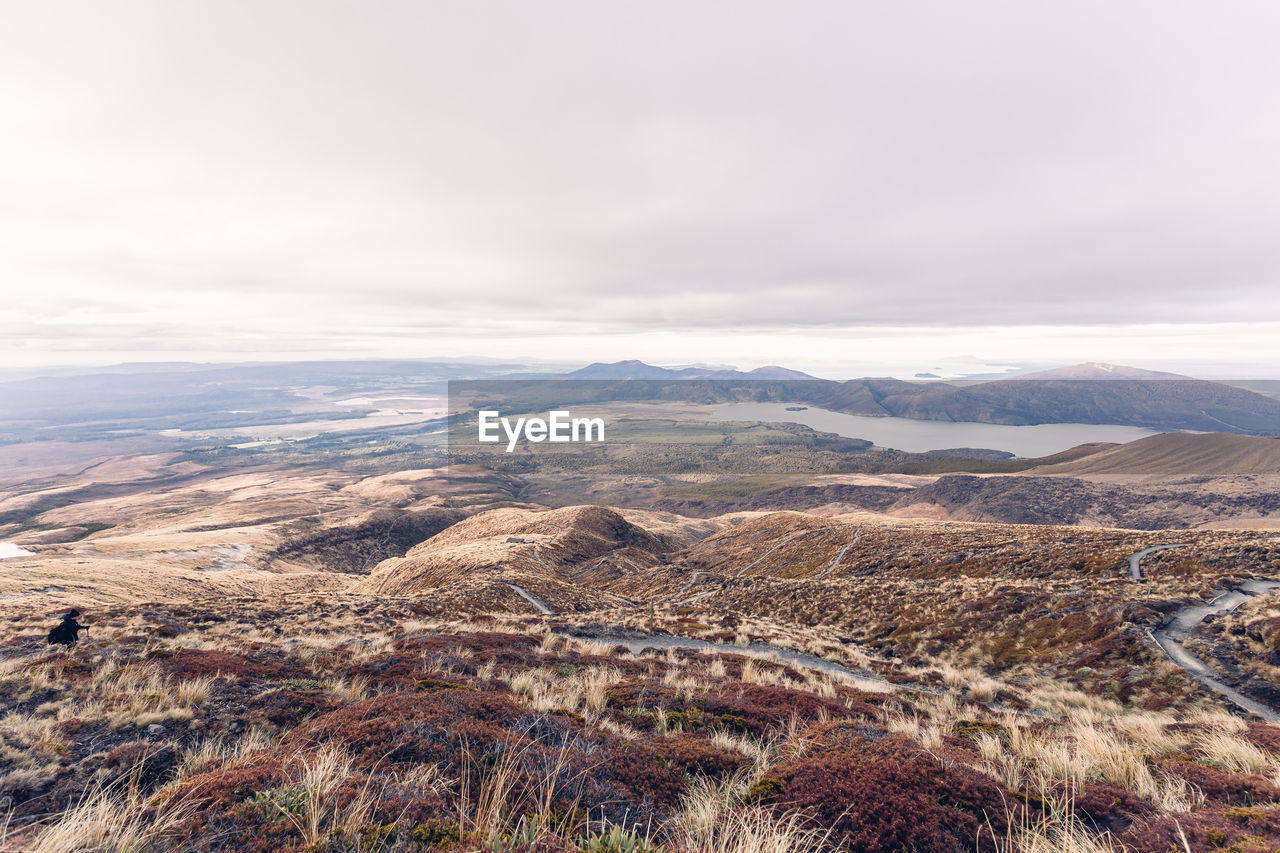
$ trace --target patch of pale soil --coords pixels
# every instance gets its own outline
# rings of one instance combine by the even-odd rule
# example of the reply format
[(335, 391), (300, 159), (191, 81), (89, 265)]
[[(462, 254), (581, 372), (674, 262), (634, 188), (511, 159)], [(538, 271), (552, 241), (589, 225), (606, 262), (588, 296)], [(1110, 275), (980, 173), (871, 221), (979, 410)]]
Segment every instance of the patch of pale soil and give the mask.
[(449, 479), (447, 468), (430, 468), (405, 470), (388, 474), (368, 477), (341, 488), (341, 493), (368, 499), (391, 500), (415, 496), (430, 491)]
[[(48, 528), (42, 535), (32, 531), (22, 535), (25, 541), (55, 543), (66, 536), (57, 529), (88, 523), (111, 525), (90, 539), (104, 549), (187, 549), (250, 537), (251, 544), (265, 544), (267, 533), (240, 533), (249, 528), (275, 528), (299, 518), (323, 518), (331, 524), (372, 511), (406, 503), (389, 499), (394, 488), (385, 477), (376, 477), (363, 489), (342, 489), (368, 482), (353, 475), (339, 472), (297, 473), (272, 471), (241, 473), (133, 494), (87, 499), (43, 513), (37, 520)], [(398, 477), (412, 484), (406, 486), (408, 497), (438, 504), (439, 498), (422, 495), (440, 485), (425, 472), (405, 472)]]
[(619, 514), (628, 521), (642, 527), (659, 536), (663, 536), (678, 544), (683, 545), (702, 539), (724, 528), (728, 523), (723, 516), (708, 519), (687, 517), (668, 512), (634, 509), (618, 509)]
[(189, 431), (173, 429), (161, 431), (159, 435), (185, 438), (231, 440), (241, 438), (247, 440), (263, 440), (281, 438), (305, 438), (320, 434), (362, 431), (419, 423), (441, 417), (431, 413), (404, 413), (391, 409), (377, 411), (370, 415), (360, 418), (336, 419), (323, 419), (287, 424), (265, 425)]
[(136, 466), (136, 476), (125, 475), (122, 466), (115, 475), (125, 481), (156, 476), (163, 473), (172, 443), (150, 437), (133, 437), (81, 442), (53, 441), (29, 442), (0, 446), (0, 484), (34, 483), (54, 478), (75, 477), (94, 473), (96, 467), (118, 459), (123, 466)]
[(934, 482), (939, 478), (935, 475), (885, 474), (838, 474), (818, 475), (809, 479), (809, 484), (816, 485), (832, 484), (866, 486), (883, 486), (905, 488), (914, 488)]
[(827, 518), (842, 517), (852, 515), (863, 509), (853, 504), (838, 502), (834, 502), (804, 510), (807, 514)]
[(1021, 472), (1025, 476), (1040, 476), (1067, 477), (1086, 481), (1119, 486), (1159, 486), (1187, 490), (1196, 490), (1208, 493), (1235, 496), (1280, 490), (1280, 475), (1270, 473), (1198, 475), (1159, 473), (1139, 474), (1130, 473), (1116, 474), (1080, 473), (1074, 474), (1046, 473), (1032, 472)]
[[(117, 456), (102, 456), (86, 462), (81, 468), (61, 472), (57, 487), (54, 491), (65, 491), (97, 485), (113, 485), (143, 482), (160, 478), (193, 475), (210, 469), (205, 466), (189, 461), (175, 462), (178, 457), (177, 453), (160, 453)], [(50, 492), (25, 492), (20, 498), (29, 499)], [(29, 449), (32, 445), (19, 445)]]
[(861, 506), (838, 502), (834, 502), (804, 511), (808, 515), (832, 519), (855, 525), (862, 524), (872, 524), (882, 526), (900, 526), (911, 520), (899, 515), (890, 515), (869, 510)]
[(920, 503), (894, 510), (887, 514), (893, 517), (910, 519), (949, 520), (951, 516), (945, 507), (930, 503)]
[(59, 487), (30, 492), (20, 493), (0, 493), (0, 512), (22, 510), (66, 492), (72, 491), (71, 487)]
[(713, 415), (716, 406), (684, 402), (609, 401), (591, 404), (590, 417), (605, 417), (607, 422), (615, 422), (623, 418), (641, 420), (714, 420)]
[(1217, 520), (1198, 525), (1193, 529), (1216, 530), (1256, 530), (1262, 532), (1271, 532), (1280, 531), (1280, 516), (1270, 516), (1258, 518), (1240, 518)]
[[(196, 559), (175, 559), (171, 562), (154, 557), (110, 558), (82, 554), (44, 555), (0, 564), (0, 614), (60, 607), (166, 600), (194, 600), (231, 595), (263, 595), (276, 592), (341, 590), (351, 582), (348, 576), (318, 572), (278, 573), (249, 568), (230, 558), (246, 552), (218, 553), (215, 549)], [(202, 562), (203, 568), (193, 567)]]

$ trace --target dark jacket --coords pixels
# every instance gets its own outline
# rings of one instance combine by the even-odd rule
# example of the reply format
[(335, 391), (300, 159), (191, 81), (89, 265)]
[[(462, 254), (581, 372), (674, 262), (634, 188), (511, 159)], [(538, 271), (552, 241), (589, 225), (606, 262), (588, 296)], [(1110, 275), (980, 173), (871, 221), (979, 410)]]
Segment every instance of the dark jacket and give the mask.
[(70, 648), (78, 643), (78, 632), (88, 630), (88, 626), (80, 625), (73, 616), (68, 615), (63, 617), (61, 622), (49, 631), (47, 640), (50, 645), (60, 644)]

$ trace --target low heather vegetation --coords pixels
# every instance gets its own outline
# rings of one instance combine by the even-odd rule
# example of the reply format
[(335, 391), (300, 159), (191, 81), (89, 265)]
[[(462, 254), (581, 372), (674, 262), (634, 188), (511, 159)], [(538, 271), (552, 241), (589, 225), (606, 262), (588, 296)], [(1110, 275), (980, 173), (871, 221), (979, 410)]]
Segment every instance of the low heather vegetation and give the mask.
[[(570, 637), (554, 618), (498, 616), (449, 623), (427, 619), (408, 602), (370, 603), (293, 601), (269, 609), (248, 601), (98, 614), (92, 640), (69, 652), (48, 653), (34, 621), (10, 619), (2, 643), (0, 787), (6, 800), (5, 849), (40, 851), (113, 850), (352, 851), (629, 851), (779, 853), (818, 851), (1154, 851), (1273, 850), (1280, 842), (1280, 735), (1275, 727), (1248, 723), (1199, 698), (1173, 714), (1077, 691), (1048, 678), (1012, 677), (934, 659), (909, 667), (796, 627), (784, 639), (845, 664), (854, 674), (818, 672), (768, 655), (627, 649), (604, 640)], [(758, 625), (743, 619), (737, 626), (744, 649)]]

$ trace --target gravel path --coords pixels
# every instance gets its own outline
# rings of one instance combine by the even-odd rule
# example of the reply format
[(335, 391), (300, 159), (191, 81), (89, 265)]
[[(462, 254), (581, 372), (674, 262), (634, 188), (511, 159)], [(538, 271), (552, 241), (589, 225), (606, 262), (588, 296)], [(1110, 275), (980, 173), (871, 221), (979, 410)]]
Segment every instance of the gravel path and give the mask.
[(693, 572), (689, 579), (676, 593), (677, 596), (682, 594), (697, 582), (698, 578), (706, 572), (699, 570)]
[(1188, 547), (1188, 543), (1180, 543), (1176, 544), (1168, 544), (1149, 547), (1128, 557), (1128, 563), (1130, 578), (1136, 581), (1140, 581), (1144, 579), (1140, 565), (1142, 558), (1152, 553), (1164, 550), (1184, 547)]
[(851, 541), (845, 545), (837, 555), (833, 561), (816, 579), (820, 579), (824, 578), (832, 572), (838, 566), (846, 552), (858, 541), (863, 528), (860, 527), (855, 530), (855, 533)]
[(1152, 634), (1154, 640), (1172, 661), (1205, 687), (1216, 692), (1238, 707), (1270, 723), (1280, 723), (1280, 714), (1273, 709), (1241, 693), (1222, 681), (1214, 671), (1198, 657), (1186, 649), (1183, 643), (1204, 620), (1211, 615), (1232, 611), (1255, 596), (1280, 590), (1280, 581), (1249, 580), (1234, 589), (1219, 596), (1207, 604), (1190, 606), (1177, 611), (1166, 624)]
[(780, 541), (754, 561), (739, 571), (735, 577), (741, 577), (748, 571), (753, 568), (774, 552), (801, 534), (796, 533), (786, 537)]
[(546, 615), (554, 615), (555, 611), (539, 599), (534, 596), (524, 588), (516, 584), (508, 582), (499, 582), (509, 587), (535, 607), (539, 613)]

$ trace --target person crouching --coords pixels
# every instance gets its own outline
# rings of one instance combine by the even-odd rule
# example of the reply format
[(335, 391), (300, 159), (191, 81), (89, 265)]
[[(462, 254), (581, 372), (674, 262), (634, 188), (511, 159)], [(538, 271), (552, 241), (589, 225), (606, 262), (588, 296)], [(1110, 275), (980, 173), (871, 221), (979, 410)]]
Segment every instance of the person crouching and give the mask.
[(61, 622), (49, 631), (47, 639), (49, 645), (61, 644), (70, 649), (78, 643), (78, 634), (82, 631), (89, 631), (88, 626), (81, 625), (75, 619), (81, 614), (77, 609), (73, 609), (64, 615)]

